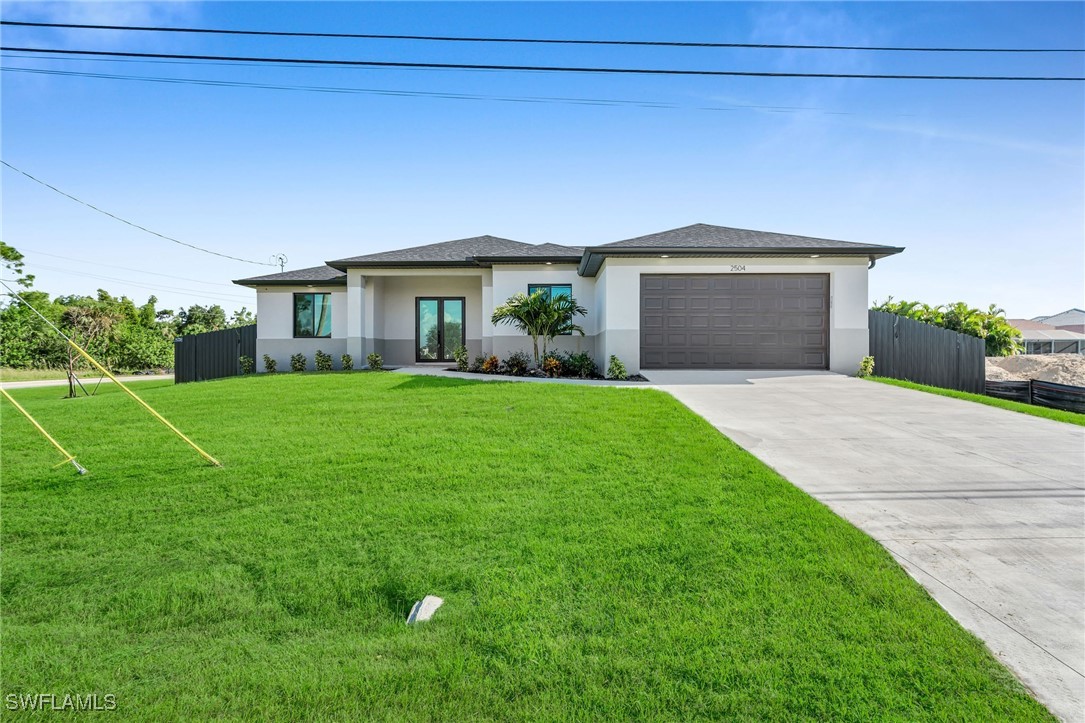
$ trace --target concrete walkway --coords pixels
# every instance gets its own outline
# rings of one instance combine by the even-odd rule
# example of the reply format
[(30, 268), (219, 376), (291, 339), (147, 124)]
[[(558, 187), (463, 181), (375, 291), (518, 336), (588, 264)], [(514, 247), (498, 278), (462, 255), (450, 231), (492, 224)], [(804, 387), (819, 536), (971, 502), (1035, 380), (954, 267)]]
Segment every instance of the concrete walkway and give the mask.
[[(0, 382), (0, 387), (7, 389), (38, 387), (68, 386), (68, 379), (52, 379), (46, 380), (10, 381)], [(172, 381), (174, 377), (172, 374), (160, 374), (156, 375), (131, 375), (117, 376), (116, 378), (123, 383), (157, 380), (165, 380)], [(98, 383), (98, 375), (79, 374), (80, 381), (89, 389)], [(107, 378), (102, 378), (101, 384), (110, 384), (113, 382)]]
[(979, 637), (1054, 714), (1067, 721), (1085, 721), (1085, 428), (959, 400), (826, 373), (803, 375), (718, 372), (648, 372), (649, 378), (805, 491), (878, 540), (961, 624)]

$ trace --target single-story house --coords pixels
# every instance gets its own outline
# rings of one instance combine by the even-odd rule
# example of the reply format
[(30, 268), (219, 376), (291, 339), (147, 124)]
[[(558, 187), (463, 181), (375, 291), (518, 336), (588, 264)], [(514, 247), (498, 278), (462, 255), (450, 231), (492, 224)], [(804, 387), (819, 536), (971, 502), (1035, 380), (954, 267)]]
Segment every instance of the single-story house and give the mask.
[(1072, 308), (1054, 315), (1035, 317), (1031, 320), (1041, 322), (1059, 329), (1080, 333), (1085, 333), (1085, 310), (1077, 308)]
[(1061, 328), (1042, 322), (1026, 319), (1007, 319), (1008, 323), (1021, 331), (1025, 354), (1059, 354), (1063, 353), (1078, 354), (1085, 354), (1085, 334), (1065, 328)]
[(367, 354), (379, 353), (387, 366), (451, 361), (453, 349), (465, 344), (471, 356), (494, 354), (501, 358), (516, 350), (531, 351), (530, 339), (508, 326), (491, 324), (492, 311), (516, 293), (570, 294), (589, 313), (576, 319), (586, 333), (557, 338), (551, 348), (589, 352), (604, 369), (611, 354), (619, 358), (631, 373), (653, 369), (814, 369), (853, 374), (868, 351), (868, 270), (881, 258), (901, 252), (902, 248), (699, 224), (587, 248), (549, 243), (534, 245), (488, 235), (327, 261), (323, 266), (236, 280), (257, 291), (257, 366), (265, 353), (285, 369), (291, 354), (305, 353), (311, 366), (317, 349), (332, 355), (337, 368), (341, 354), (350, 354), (361, 367)]

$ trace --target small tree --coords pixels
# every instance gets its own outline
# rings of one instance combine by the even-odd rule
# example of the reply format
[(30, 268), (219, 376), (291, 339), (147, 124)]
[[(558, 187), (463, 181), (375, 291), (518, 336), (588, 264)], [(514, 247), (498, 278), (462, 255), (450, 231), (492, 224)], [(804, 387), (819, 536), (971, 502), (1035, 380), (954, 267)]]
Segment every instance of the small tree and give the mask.
[(542, 357), (546, 354), (548, 342), (552, 341), (557, 335), (577, 333), (584, 337), (585, 333), (581, 326), (574, 323), (574, 317), (587, 315), (587, 310), (578, 304), (575, 299), (564, 294), (551, 298), (542, 291), (537, 291), (529, 296), (522, 293), (515, 294), (493, 312), (491, 320), (494, 325), (503, 324), (510, 325), (532, 338), (535, 366), (540, 364), (540, 353), (539, 340), (542, 339)]

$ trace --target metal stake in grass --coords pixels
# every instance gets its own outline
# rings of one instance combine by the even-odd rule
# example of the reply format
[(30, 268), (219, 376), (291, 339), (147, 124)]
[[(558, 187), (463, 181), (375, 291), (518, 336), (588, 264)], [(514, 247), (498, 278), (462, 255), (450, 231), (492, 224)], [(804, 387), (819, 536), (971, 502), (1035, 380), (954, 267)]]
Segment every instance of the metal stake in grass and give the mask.
[(10, 402), (18, 411), (22, 413), (43, 436), (58, 450), (67, 458), (56, 465), (54, 468), (70, 462), (76, 469), (80, 475), (87, 474), (87, 470), (76, 461), (75, 457), (65, 450), (5, 389), (0, 388), (0, 394)]

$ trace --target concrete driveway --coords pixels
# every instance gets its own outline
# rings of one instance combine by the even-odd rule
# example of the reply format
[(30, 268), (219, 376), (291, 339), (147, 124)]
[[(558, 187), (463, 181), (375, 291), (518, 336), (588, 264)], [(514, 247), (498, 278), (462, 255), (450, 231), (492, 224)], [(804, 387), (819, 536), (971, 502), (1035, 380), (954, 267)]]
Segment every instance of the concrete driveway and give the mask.
[(808, 493), (878, 540), (961, 624), (979, 637), (1053, 713), (1067, 721), (1085, 721), (1085, 428), (978, 404), (826, 373), (649, 372), (646, 376)]

